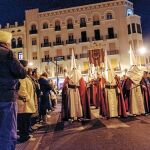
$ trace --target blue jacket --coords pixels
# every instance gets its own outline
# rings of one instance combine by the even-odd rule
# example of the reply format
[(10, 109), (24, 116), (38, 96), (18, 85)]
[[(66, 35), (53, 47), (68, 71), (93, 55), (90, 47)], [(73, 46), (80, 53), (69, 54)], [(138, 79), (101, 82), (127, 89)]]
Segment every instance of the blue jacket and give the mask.
[(25, 69), (16, 58), (13, 57), (12, 51), (3, 46), (0, 45), (0, 102), (12, 102), (16, 101), (18, 94), (17, 95), (18, 89), (19, 88), (18, 85), (19, 85), (18, 82), (19, 80), (17, 79), (22, 79), (26, 77), (26, 73), (27, 74)]

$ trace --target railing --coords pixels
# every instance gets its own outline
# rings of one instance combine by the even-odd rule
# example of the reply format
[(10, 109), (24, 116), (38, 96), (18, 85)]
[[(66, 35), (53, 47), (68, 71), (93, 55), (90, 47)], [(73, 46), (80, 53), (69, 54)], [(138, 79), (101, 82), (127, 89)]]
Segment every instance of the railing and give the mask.
[(95, 38), (96, 37), (92, 37), (92, 41), (94, 41), (103, 40), (103, 36), (102, 36)]
[(66, 40), (66, 44), (72, 44), (77, 42), (77, 40), (75, 39), (71, 39), (73, 40)]
[(83, 39), (79, 39), (79, 41), (80, 43), (85, 42), (89, 42), (91, 40), (88, 38), (81, 38)]
[(39, 32), (36, 30), (31, 30), (30, 29), (29, 34), (37, 34)]
[(64, 45), (64, 41), (56, 41), (58, 42), (53, 42), (53, 46)]
[[(71, 56), (73, 55), (67, 55), (67, 59), (71, 59)], [(78, 59), (78, 55), (76, 53), (75, 58), (76, 59)]]
[(47, 47), (51, 46), (51, 42), (47, 42), (49, 43), (41, 43), (41, 47)]
[(108, 53), (106, 54), (111, 55), (115, 55), (119, 54), (119, 50), (111, 50), (106, 52)]
[(106, 35), (106, 39), (112, 39), (117, 38), (117, 34), (109, 34), (111, 35)]

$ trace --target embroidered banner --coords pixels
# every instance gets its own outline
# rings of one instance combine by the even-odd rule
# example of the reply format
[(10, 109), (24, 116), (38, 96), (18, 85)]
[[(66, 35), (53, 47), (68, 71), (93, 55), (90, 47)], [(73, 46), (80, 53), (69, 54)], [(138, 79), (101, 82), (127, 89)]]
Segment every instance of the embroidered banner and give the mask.
[(89, 60), (90, 64), (94, 64), (95, 68), (97, 66), (101, 66), (101, 63), (104, 63), (104, 50), (102, 49), (96, 49), (92, 50), (89, 50)]

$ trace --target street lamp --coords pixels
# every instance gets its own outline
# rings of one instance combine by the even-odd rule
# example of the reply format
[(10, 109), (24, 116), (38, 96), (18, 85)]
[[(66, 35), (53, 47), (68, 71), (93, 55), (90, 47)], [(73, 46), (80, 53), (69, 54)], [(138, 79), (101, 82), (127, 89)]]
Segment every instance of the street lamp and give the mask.
[(34, 63), (30, 62), (27, 64), (31, 67), (34, 65), (32, 64)]
[(143, 55), (146, 53), (146, 48), (145, 47), (141, 47), (139, 50), (139, 52), (142, 56)]
[[(147, 51), (145, 47), (142, 47), (138, 50), (141, 55), (144, 55)], [(139, 56), (140, 60), (140, 67), (142, 63), (141, 60), (141, 56)]]

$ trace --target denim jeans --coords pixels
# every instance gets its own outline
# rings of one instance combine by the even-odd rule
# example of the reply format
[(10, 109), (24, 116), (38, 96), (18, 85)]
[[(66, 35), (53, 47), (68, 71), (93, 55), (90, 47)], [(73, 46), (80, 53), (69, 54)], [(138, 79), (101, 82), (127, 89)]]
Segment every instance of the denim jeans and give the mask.
[(3, 150), (15, 150), (15, 148), (17, 137), (17, 106), (16, 102), (0, 102), (0, 149)]

